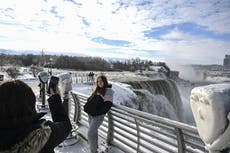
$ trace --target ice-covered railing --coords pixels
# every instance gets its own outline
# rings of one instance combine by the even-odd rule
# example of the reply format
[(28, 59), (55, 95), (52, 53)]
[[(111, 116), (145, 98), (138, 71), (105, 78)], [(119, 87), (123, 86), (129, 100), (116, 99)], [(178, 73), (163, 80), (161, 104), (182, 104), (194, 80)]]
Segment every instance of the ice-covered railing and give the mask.
[[(200, 153), (205, 152), (204, 144), (203, 143), (198, 135), (196, 127), (191, 126), (175, 121), (154, 115), (139, 111), (134, 109), (119, 105), (115, 104), (107, 114), (102, 125), (99, 129), (99, 134), (105, 143), (117, 147), (125, 152), (132, 153), (150, 153), (154, 152), (159, 153), (188, 153)], [(83, 111), (83, 107), (86, 102), (87, 96), (83, 94), (76, 92), (72, 92), (71, 104), (70, 108), (70, 116), (76, 123), (79, 127), (79, 129), (82, 127), (88, 127), (88, 118), (87, 114)]]

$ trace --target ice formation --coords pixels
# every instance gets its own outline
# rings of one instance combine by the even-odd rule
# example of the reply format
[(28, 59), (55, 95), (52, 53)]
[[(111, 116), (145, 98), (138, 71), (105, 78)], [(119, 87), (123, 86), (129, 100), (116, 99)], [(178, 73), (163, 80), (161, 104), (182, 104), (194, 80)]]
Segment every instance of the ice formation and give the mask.
[(224, 149), (229, 148), (230, 150), (230, 86), (229, 82), (224, 84), (215, 84), (201, 87), (197, 87), (193, 89), (191, 93), (190, 100), (192, 110), (195, 120), (197, 126), (198, 132), (201, 138), (204, 142), (208, 151), (209, 150), (210, 153), (217, 153)]

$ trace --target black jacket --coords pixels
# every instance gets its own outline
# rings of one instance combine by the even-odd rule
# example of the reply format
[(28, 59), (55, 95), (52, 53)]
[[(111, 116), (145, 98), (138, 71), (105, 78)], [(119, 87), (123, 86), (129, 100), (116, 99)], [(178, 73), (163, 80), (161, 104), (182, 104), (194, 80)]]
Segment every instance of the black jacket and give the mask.
[[(11, 147), (19, 144), (27, 138), (29, 134), (38, 129), (41, 128), (41, 124), (44, 123), (46, 128), (47, 127), (52, 130), (48, 137), (45, 144), (42, 148), (42, 150), (38, 153), (54, 153), (54, 148), (64, 140), (68, 135), (72, 127), (69, 119), (68, 115), (64, 109), (60, 96), (60, 95), (56, 94), (52, 96), (48, 99), (48, 100), (53, 122), (49, 121), (44, 120), (46, 119), (40, 119), (46, 114), (44, 113), (39, 113), (32, 121), (29, 125), (18, 125), (18, 127), (14, 128), (8, 128), (0, 127), (0, 152), (3, 150), (7, 150), (9, 151)], [(33, 153), (32, 149), (30, 153)]]
[(109, 111), (112, 105), (112, 102), (110, 101), (104, 101), (104, 99), (99, 95), (91, 95), (87, 100), (86, 104), (84, 106), (84, 111), (90, 115), (95, 116), (105, 114)]

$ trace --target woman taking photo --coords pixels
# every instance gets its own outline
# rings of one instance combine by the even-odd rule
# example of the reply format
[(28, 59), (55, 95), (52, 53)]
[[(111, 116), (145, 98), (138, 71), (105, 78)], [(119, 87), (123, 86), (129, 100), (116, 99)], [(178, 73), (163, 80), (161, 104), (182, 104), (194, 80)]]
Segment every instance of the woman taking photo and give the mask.
[(3, 153), (54, 153), (54, 148), (64, 140), (68, 135), (72, 127), (71, 126), (70, 121), (68, 115), (63, 106), (59, 92), (58, 86), (55, 87), (56, 91), (50, 89), (50, 96), (48, 100), (50, 110), (53, 121), (49, 121), (42, 118), (46, 113), (37, 113), (35, 108), (36, 98), (34, 93), (30, 87), (25, 83), (17, 80), (5, 82), (0, 85), (0, 148), (0, 152)]
[(104, 117), (106, 113), (110, 108), (112, 104), (113, 100), (113, 94), (114, 92), (111, 87), (113, 87), (112, 86), (108, 84), (107, 78), (104, 76), (100, 76), (97, 78), (96, 87), (92, 94), (91, 99), (94, 99), (89, 102), (90, 103), (97, 103), (97, 106), (94, 105), (93, 107), (91, 104), (91, 108), (95, 110), (92, 111), (92, 113), (88, 113), (89, 128), (88, 131), (88, 141), (91, 153), (97, 153), (98, 143), (98, 131), (99, 127), (102, 123), (104, 119)]

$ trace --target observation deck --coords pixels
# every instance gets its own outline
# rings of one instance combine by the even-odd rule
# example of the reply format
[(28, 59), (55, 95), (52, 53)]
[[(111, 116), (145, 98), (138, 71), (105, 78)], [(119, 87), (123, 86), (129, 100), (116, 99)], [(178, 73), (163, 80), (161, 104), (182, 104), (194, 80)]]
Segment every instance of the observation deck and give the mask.
[[(204, 144), (200, 138), (196, 127), (192, 126), (179, 122), (140, 111), (120, 105), (114, 104), (111, 109), (106, 115), (102, 125), (100, 126), (99, 131), (99, 148), (102, 148), (102, 150), (106, 150), (110, 153), (177, 153), (202, 153), (207, 152), (205, 149)], [(84, 94), (78, 92), (72, 91), (70, 100), (69, 105), (69, 115), (72, 121), (77, 127), (77, 131), (79, 142), (71, 146), (65, 146), (65, 142), (63, 143), (63, 147), (57, 147), (55, 152), (77, 152), (88, 153), (87, 136), (88, 122), (88, 118), (87, 114), (83, 111), (83, 107), (87, 100), (88, 96)]]

